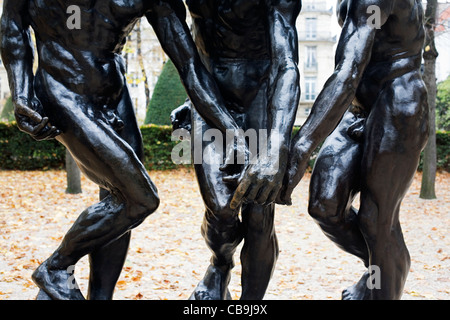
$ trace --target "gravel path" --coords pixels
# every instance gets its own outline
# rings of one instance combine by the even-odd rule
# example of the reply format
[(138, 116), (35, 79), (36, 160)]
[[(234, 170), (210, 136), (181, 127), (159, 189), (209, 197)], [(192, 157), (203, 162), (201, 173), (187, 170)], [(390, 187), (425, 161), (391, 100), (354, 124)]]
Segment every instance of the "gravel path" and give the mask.
[[(185, 169), (149, 173), (158, 187), (161, 200), (160, 208), (134, 231), (126, 263), (116, 288), (115, 299), (159, 299), (180, 300), (187, 299), (209, 264), (209, 253), (200, 234), (203, 211), (203, 206), (198, 190), (193, 171)], [(61, 171), (33, 172), (0, 171), (0, 299), (34, 299), (38, 291), (30, 277), (37, 265), (47, 258), (60, 242), (64, 234), (81, 211), (97, 200), (97, 187), (86, 179), (82, 180), (83, 191), (81, 195), (65, 195), (65, 173)], [(358, 280), (364, 271), (364, 265), (356, 258), (343, 252), (327, 239), (306, 212), (309, 176), (307, 174), (295, 191), (293, 207), (277, 207), (276, 226), (280, 249), (279, 259), (265, 299), (278, 300), (340, 299), (341, 291)], [(428, 201), (419, 199), (420, 177), (418, 173), (403, 203), (401, 214), (401, 220), (405, 238), (412, 260), (412, 264), (402, 299), (450, 299), (450, 293), (450, 178), (450, 173), (438, 174), (436, 188), (438, 200)], [(230, 289), (233, 299), (238, 299), (240, 295), (240, 267), (238, 249)], [(76, 275), (82, 291), (86, 292), (88, 275), (88, 261), (85, 257), (77, 264)]]

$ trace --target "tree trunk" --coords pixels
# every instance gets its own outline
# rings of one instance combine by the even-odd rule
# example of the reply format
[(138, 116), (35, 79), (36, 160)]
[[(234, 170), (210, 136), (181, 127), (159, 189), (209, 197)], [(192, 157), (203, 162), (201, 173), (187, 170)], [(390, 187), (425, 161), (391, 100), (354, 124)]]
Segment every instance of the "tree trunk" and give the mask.
[(143, 78), (145, 90), (146, 102), (146, 107), (147, 109), (150, 101), (150, 91), (148, 81), (147, 74), (144, 63), (142, 52), (142, 48), (141, 27), (141, 21), (139, 20), (136, 25), (136, 31), (137, 53), (137, 57)]
[(66, 193), (71, 194), (77, 194), (82, 193), (81, 182), (81, 178), (80, 171), (75, 161), (69, 151), (66, 148), (66, 159), (65, 159), (67, 178), (67, 186)]
[(429, 133), (429, 139), (423, 154), (423, 172), (420, 195), (420, 198), (425, 199), (436, 199), (435, 188), (435, 182), (437, 166), (436, 145), (436, 126), (435, 117), (437, 85), (436, 84), (436, 59), (438, 55), (435, 45), (435, 31), (437, 11), (438, 4), (436, 0), (428, 0), (425, 15), (425, 28), (426, 36), (424, 52), (424, 66), (423, 79), (426, 85), (428, 93), (429, 117), (429, 124), (430, 128)]

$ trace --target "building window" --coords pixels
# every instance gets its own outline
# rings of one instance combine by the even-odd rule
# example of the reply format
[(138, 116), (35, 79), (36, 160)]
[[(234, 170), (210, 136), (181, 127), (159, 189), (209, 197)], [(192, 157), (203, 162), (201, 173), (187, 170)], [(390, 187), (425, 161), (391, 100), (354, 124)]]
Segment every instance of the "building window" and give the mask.
[(306, 68), (313, 68), (317, 67), (317, 47), (315, 46), (306, 46)]
[(317, 37), (317, 18), (306, 18), (306, 29), (305, 27), (306, 33), (306, 39), (316, 39)]
[(317, 81), (316, 77), (305, 77), (305, 100), (308, 101), (314, 101), (316, 97), (316, 85)]

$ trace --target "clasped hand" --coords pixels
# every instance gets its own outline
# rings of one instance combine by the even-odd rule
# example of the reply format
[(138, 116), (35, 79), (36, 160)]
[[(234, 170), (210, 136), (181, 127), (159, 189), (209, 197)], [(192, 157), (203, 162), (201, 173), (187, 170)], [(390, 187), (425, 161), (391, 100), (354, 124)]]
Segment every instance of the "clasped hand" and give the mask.
[(267, 205), (275, 201), (281, 188), (286, 169), (288, 154), (287, 150), (281, 149), (277, 154), (271, 153), (273, 154), (258, 155), (257, 159), (251, 162), (243, 171), (239, 184), (231, 201), (230, 206), (233, 209), (237, 209), (243, 202), (253, 202), (262, 205)]
[(42, 107), (38, 99), (34, 99), (30, 100), (23, 98), (19, 98), (14, 101), (13, 100), (15, 116), (17, 123), (19, 129), (24, 132), (29, 134), (36, 140), (48, 140), (54, 138), (61, 133), (55, 126), (50, 125), (48, 117), (43, 117), (42, 114), (43, 114)]
[(309, 154), (300, 147), (293, 146), (289, 153), (285, 150), (280, 150), (278, 157), (260, 157), (256, 163), (248, 165), (242, 174), (239, 185), (234, 195), (230, 205), (232, 209), (236, 209), (244, 202), (254, 202), (263, 205), (267, 205), (271, 203), (275, 203), (283, 205), (292, 205), (292, 192), (301, 180), (308, 166)]

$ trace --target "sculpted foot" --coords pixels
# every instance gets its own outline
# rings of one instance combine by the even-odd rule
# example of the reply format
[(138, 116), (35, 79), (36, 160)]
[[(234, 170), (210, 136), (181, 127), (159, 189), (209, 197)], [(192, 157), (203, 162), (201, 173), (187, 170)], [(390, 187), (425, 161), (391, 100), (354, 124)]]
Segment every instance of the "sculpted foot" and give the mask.
[(53, 300), (44, 290), (40, 289), (39, 290), (39, 291), (37, 295), (35, 300)]
[(37, 299), (41, 299), (48, 298), (56, 300), (84, 300), (84, 297), (75, 282), (72, 275), (66, 271), (68, 270), (49, 269), (48, 266), (47, 261), (45, 261), (33, 272), (32, 278), (36, 285), (43, 291), (38, 294)]
[(367, 283), (368, 280), (370, 275), (368, 271), (366, 271), (358, 282), (352, 286), (346, 289), (342, 292), (342, 300), (366, 300), (370, 299), (370, 296), (371, 290), (368, 288)]
[(189, 300), (231, 300), (231, 296), (227, 288), (230, 278), (230, 269), (224, 272), (220, 268), (210, 265), (208, 268), (204, 277), (190, 296)]

